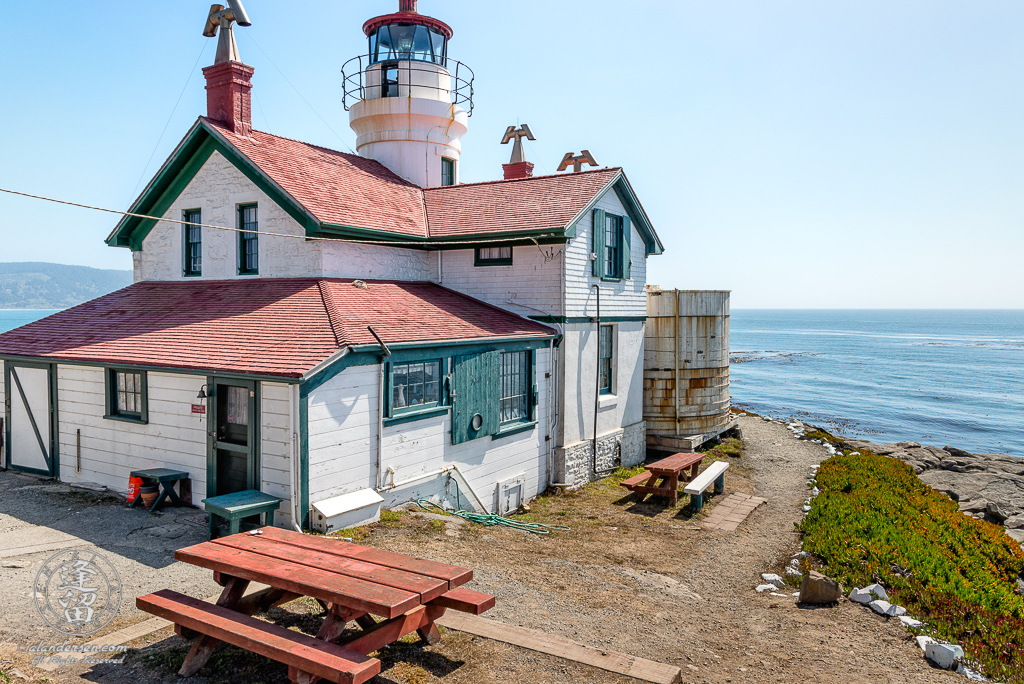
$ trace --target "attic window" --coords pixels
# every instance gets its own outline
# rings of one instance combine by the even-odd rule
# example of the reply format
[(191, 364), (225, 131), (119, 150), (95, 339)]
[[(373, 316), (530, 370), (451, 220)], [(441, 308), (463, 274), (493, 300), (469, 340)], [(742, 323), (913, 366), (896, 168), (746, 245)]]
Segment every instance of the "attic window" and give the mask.
[(513, 263), (512, 246), (499, 246), (497, 247), (490, 247), (476, 248), (475, 253), (475, 266), (506, 265), (510, 265)]

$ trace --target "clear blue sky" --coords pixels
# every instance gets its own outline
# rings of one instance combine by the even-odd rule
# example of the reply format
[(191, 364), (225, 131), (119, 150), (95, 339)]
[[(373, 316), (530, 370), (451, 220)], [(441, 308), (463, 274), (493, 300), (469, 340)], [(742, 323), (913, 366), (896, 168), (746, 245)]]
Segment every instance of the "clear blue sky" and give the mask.
[[(527, 121), (539, 138), (526, 148), (539, 173), (552, 173), (564, 152), (589, 148), (601, 165), (623, 166), (667, 247), (665, 255), (650, 260), (649, 282), (667, 287), (732, 289), (734, 307), (1024, 308), (1024, 4), (1018, 1), (866, 0), (609, 2), (464, 2), (420, 0), (420, 11), (447, 21), (456, 32), (448, 53), (476, 71), (476, 107), (463, 147), (463, 181), (499, 178), (511, 147), (497, 144), (507, 124)], [(201, 67), (212, 63), (216, 41), (200, 35), (210, 2), (4, 2), (0, 8), (0, 186), (124, 210), (206, 106)], [(396, 10), (397, 0), (280, 2), (247, 0), (252, 27), (236, 29), (242, 60), (254, 66), (254, 125), (263, 130), (343, 150), (355, 143), (340, 101), (342, 62), (366, 49), (360, 27), (366, 18)], [(44, 260), (109, 268), (130, 268), (130, 253), (102, 244), (117, 217), (0, 194), (0, 261)]]

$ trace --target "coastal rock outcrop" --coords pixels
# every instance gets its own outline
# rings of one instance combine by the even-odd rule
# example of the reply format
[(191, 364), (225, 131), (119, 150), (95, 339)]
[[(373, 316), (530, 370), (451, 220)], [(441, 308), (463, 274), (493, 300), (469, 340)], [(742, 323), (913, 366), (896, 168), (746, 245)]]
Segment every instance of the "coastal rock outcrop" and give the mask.
[(852, 450), (870, 450), (877, 454), (899, 459), (910, 465), (921, 480), (937, 491), (945, 493), (959, 503), (961, 511), (971, 516), (1004, 525), (1009, 536), (1024, 544), (1024, 458), (1000, 454), (972, 453), (950, 446), (940, 448), (907, 441), (891, 444), (874, 444), (866, 440), (843, 440), (842, 447)]

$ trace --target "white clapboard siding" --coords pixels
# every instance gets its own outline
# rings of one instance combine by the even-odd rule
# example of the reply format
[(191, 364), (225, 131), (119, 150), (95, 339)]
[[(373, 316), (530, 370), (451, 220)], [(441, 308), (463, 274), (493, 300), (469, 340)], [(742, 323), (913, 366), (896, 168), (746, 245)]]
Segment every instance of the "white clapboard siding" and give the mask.
[(291, 387), (285, 384), (262, 382), (261, 387), (260, 433), (261, 469), (261, 491), (286, 500), (275, 514), (275, 526), (290, 528), (292, 519), (290, 502), (291, 492), (291, 440), (293, 432), (298, 432), (291, 424), (289, 395)]
[[(576, 225), (576, 235), (566, 247), (565, 260), (566, 317), (592, 316), (596, 314), (596, 296), (591, 285), (598, 284), (601, 289), (601, 316), (645, 316), (647, 310), (646, 291), (646, 260), (644, 243), (631, 221), (631, 279), (615, 282), (593, 277), (591, 260), (593, 221), (592, 212), (588, 212)], [(612, 214), (622, 215), (626, 213), (613, 189), (608, 189), (596, 206)]]
[[(57, 365), (60, 478), (68, 482), (95, 482), (119, 491), (127, 490), (129, 472), (136, 469), (162, 467), (178, 468), (190, 473), (194, 503), (206, 493), (206, 416), (190, 413), (199, 389), (206, 381), (206, 377), (151, 372), (147, 373), (149, 404), (149, 422), (145, 425), (105, 419), (105, 371), (101, 368), (66, 365)], [(79, 470), (76, 451), (77, 430), (81, 430), (81, 466)]]
[[(487, 506), (493, 509), (496, 504), (497, 482), (517, 476), (524, 477), (523, 497), (531, 498), (544, 490), (548, 483), (546, 442), (550, 380), (544, 377), (550, 370), (550, 352), (547, 348), (536, 351), (539, 396), (538, 427), (499, 439), (483, 438), (456, 445), (451, 444), (451, 413), (385, 427), (383, 432), (382, 469), (393, 468), (395, 475), (386, 474), (386, 482), (400, 482), (455, 464)], [(379, 366), (351, 367), (309, 395), (309, 446), (310, 498), (313, 502), (375, 485), (378, 375)]]
[[(554, 256), (562, 249), (562, 245), (542, 246), (529, 245), (513, 247), (513, 264), (500, 266), (474, 266), (475, 249), (443, 251), (438, 252), (440, 260), (440, 284), (524, 316), (541, 315), (562, 316), (561, 295), (562, 291), (561, 280), (562, 256)], [(545, 253), (554, 257), (545, 261)]]

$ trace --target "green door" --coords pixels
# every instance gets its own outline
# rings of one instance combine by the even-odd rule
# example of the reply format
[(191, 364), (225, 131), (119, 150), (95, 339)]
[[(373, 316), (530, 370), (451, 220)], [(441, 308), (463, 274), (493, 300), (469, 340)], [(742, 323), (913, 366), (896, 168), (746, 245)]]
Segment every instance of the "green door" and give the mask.
[(452, 443), (457, 444), (497, 433), (499, 426), (499, 373), (500, 351), (489, 351), (477, 354), (464, 355), (456, 357), (453, 381)]
[(213, 379), (209, 384), (209, 427), (207, 489), (207, 497), (260, 488), (258, 436), (257, 388), (255, 382), (230, 379)]

